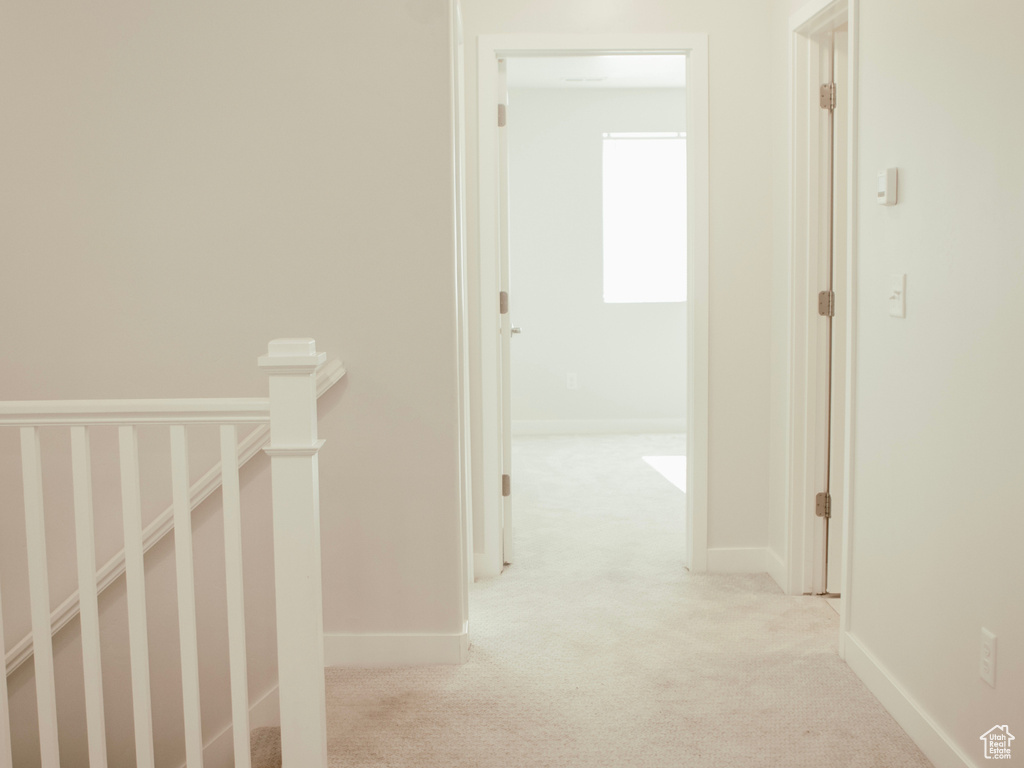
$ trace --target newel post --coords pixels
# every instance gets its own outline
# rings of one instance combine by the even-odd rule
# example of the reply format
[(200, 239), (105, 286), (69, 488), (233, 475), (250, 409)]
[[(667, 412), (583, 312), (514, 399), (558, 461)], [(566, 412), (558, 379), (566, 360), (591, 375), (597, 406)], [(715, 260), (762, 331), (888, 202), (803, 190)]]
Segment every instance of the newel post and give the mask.
[(318, 451), (323, 442), (317, 438), (316, 372), (327, 356), (317, 353), (313, 339), (278, 339), (270, 342), (267, 354), (259, 359), (259, 366), (269, 373), (270, 420), (271, 424), (270, 446), (264, 451), (271, 457), (280, 713), (283, 766), (287, 768), (327, 768), (325, 684), (318, 462)]

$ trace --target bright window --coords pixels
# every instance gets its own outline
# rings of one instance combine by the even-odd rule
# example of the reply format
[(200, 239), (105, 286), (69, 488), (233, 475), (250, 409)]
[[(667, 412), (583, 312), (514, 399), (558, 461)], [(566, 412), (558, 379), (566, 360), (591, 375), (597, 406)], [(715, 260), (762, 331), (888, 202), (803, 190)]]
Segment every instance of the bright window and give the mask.
[(603, 294), (605, 303), (681, 302), (686, 300), (686, 220), (686, 134), (673, 133), (607, 133), (603, 139)]

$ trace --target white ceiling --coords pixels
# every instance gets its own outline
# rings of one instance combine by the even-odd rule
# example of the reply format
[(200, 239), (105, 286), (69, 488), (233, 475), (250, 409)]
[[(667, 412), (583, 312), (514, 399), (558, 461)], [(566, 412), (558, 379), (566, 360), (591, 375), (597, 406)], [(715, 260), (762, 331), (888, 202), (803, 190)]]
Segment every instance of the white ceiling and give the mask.
[(686, 57), (682, 55), (624, 55), (511, 57), (507, 61), (508, 87), (516, 88), (685, 88), (685, 75)]

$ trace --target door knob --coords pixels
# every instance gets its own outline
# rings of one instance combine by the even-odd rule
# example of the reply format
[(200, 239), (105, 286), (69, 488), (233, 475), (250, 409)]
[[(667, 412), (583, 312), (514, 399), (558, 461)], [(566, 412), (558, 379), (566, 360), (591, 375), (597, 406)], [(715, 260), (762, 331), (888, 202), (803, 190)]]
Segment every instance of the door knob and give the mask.
[(522, 332), (522, 328), (517, 326), (513, 326), (512, 328), (511, 326), (511, 333), (514, 334), (519, 334)]

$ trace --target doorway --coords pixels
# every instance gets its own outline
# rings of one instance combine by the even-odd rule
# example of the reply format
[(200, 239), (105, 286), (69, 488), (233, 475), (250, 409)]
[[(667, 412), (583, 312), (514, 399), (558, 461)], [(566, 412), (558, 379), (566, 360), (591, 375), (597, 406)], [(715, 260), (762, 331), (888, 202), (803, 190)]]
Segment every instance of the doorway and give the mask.
[[(790, 306), (790, 487), (787, 592), (846, 598), (850, 521), (850, 490), (853, 399), (854, 343), (856, 180), (856, 57), (855, 0), (809, 2), (791, 21), (792, 108), (791, 131), (793, 151), (791, 167), (793, 217)], [(839, 603), (841, 631), (845, 627), (846, 605)]]
[[(512, 423), (508, 379), (515, 296), (509, 289), (507, 266), (508, 250), (506, 208), (501, 194), (507, 189), (503, 173), (508, 147), (501, 126), (506, 120), (506, 61), (544, 58), (630, 56), (685, 56), (687, 66), (686, 131), (664, 131), (660, 133), (685, 133), (687, 214), (686, 335), (687, 463), (686, 467), (687, 511), (686, 515), (687, 549), (679, 558), (693, 570), (706, 570), (707, 406), (707, 260), (708, 253), (707, 146), (707, 70), (705, 36), (629, 35), (593, 38), (548, 36), (540, 37), (480, 37), (478, 66), (480, 249), (480, 311), (483, 411), (481, 422), (484, 505), (475, 511), (473, 524), (476, 535), (475, 570), (478, 577), (496, 575), (510, 558), (514, 537), (514, 477), (510, 464)], [(569, 393), (580, 386), (579, 371), (569, 370), (559, 372), (560, 385)], [(641, 133), (645, 131), (608, 131), (603, 133)], [(620, 137), (602, 136), (609, 143)], [(524, 325), (524, 337), (531, 331)]]
[[(545, 475), (553, 470), (530, 459), (555, 445), (573, 445), (597, 464), (622, 460), (650, 473), (653, 486), (665, 482), (658, 472), (664, 462), (685, 463), (686, 379), (686, 182), (685, 57), (680, 55), (513, 57), (506, 58), (509, 238), (510, 356), (511, 465), (502, 468), (515, 476), (514, 495), (506, 498), (503, 523), (504, 565), (515, 563), (515, 540), (509, 523), (522, 532), (527, 489), (537, 477), (527, 474), (527, 464)], [(670, 501), (683, 528), (685, 496)], [(625, 475), (610, 470), (599, 475), (598, 487)], [(663, 437), (640, 444), (629, 437), (644, 434)], [(645, 451), (660, 461), (654, 467), (643, 461)], [(553, 454), (568, 458), (566, 468), (575, 463), (564, 449)]]

